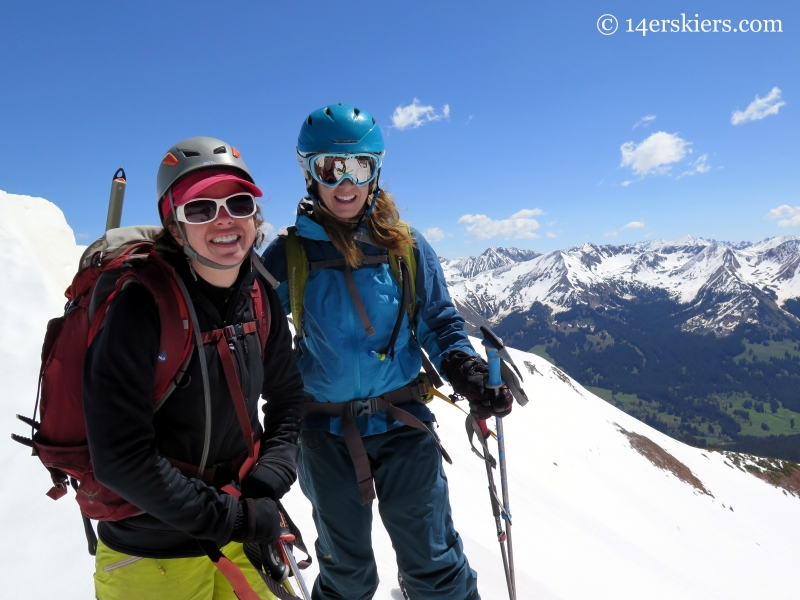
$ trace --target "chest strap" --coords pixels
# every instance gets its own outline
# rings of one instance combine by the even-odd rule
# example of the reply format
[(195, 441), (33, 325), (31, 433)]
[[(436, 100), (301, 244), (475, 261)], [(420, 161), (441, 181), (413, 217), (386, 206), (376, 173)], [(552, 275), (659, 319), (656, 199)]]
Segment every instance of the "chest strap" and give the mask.
[[(347, 289), (352, 300), (357, 314), (367, 337), (373, 336), (375, 331), (368, 316), (364, 305), (359, 293), (352, 274), (352, 269), (344, 258), (340, 258), (321, 261), (309, 262), (308, 267), (309, 272), (320, 269), (329, 268), (343, 268), (343, 273)], [(363, 266), (381, 264), (388, 264), (389, 260), (387, 255), (366, 255), (360, 263), (359, 267)]]
[(218, 352), (240, 426), (244, 435), (249, 459), (255, 457), (254, 437), (246, 404), (229, 345), (229, 340), (240, 339), (246, 335), (256, 333), (259, 325), (254, 321), (243, 323), (202, 333), (202, 344), (215, 343)]
[(246, 450), (233, 457), (230, 461), (214, 467), (205, 468), (202, 475), (198, 478), (198, 466), (166, 456), (160, 455), (188, 478), (199, 479), (209, 486), (220, 489), (234, 481), (240, 483), (250, 472), (256, 464), (260, 450), (260, 440), (255, 440), (255, 457), (249, 458)]
[(396, 405), (415, 401), (428, 394), (428, 385), (424, 383), (414, 383), (379, 396), (365, 399), (334, 403), (324, 402), (309, 402), (305, 404), (306, 415), (323, 415), (342, 418), (342, 428), (343, 436), (354, 466), (361, 501), (364, 505), (376, 498), (372, 473), (367, 452), (354, 419), (359, 416), (383, 410), (393, 418), (403, 424), (425, 432), (431, 436), (446, 461), (452, 465), (452, 460), (432, 431), (413, 415)]

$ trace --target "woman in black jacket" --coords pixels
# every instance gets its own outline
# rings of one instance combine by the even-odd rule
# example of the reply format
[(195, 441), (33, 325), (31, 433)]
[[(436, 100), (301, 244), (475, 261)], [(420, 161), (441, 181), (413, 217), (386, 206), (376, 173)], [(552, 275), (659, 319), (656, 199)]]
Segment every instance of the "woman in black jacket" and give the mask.
[[(87, 353), (84, 369), (84, 408), (90, 452), (96, 479), (143, 512), (117, 522), (100, 522), (95, 579), (97, 599), (182, 598), (235, 598), (230, 584), (206, 557), (197, 540), (211, 541), (238, 566), (261, 597), (273, 598), (243, 553), (242, 542), (273, 543), (280, 535), (280, 519), (276, 503), (296, 479), (297, 440), (303, 400), (302, 382), (293, 359), (290, 334), (279, 298), (250, 260), (261, 220), (255, 197), (261, 196), (236, 148), (211, 138), (192, 138), (175, 145), (164, 158), (158, 176), (159, 213), (165, 228), (154, 246), (186, 286), (200, 331), (225, 330), (239, 391), (232, 388), (215, 340), (208, 339), (204, 351), (210, 400), (210, 420), (206, 403), (200, 352), (195, 350), (185, 375), (165, 403), (154, 412), (152, 399), (160, 336), (159, 314), (154, 297), (141, 285), (127, 285), (115, 297)], [(265, 346), (258, 335), (263, 304), (268, 304), (271, 318)], [(249, 452), (259, 459), (240, 482), (238, 473)], [(251, 291), (258, 277), (264, 302), (256, 307)], [(233, 482), (242, 491), (240, 499), (219, 490)], [(263, 429), (258, 417), (259, 396), (265, 397)], [(237, 414), (236, 397), (243, 400), (247, 415)], [(244, 431), (253, 431), (249, 445)]]

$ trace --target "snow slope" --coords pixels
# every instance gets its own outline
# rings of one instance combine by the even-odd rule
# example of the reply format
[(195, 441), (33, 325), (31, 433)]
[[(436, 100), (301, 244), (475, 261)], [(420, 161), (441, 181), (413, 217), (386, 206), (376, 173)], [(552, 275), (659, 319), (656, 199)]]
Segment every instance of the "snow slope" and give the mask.
[[(644, 425), (584, 390), (541, 358), (512, 350), (512, 356), (524, 373), (530, 405), (516, 408), (505, 424), (519, 599), (712, 599), (797, 598), (797, 584), (792, 579), (799, 556), (800, 500), (727, 463), (723, 455), (688, 447)], [(40, 345), (47, 319), (60, 313), (64, 301), (61, 295), (80, 254), (61, 212), (46, 200), (0, 194), (0, 277), (4, 283), (0, 296), (0, 372), (6, 393), (0, 418), (6, 432), (25, 433), (25, 426), (12, 418), (15, 412), (30, 414), (35, 395)], [(7, 471), (0, 497), (0, 525), (7, 541), (0, 553), (4, 598), (52, 597), (81, 599), (92, 598), (92, 560), (86, 552), (82, 526), (72, 496), (55, 502), (44, 496), (50, 482), (42, 466), (8, 436), (0, 449)], [(439, 433), (455, 464), (446, 466), (455, 521), (478, 577), (483, 600), (499, 600), (507, 596), (489, 503), (483, 463), (469, 451), (461, 412), (437, 400), (433, 406), (440, 424)], [(711, 496), (658, 467), (633, 448), (624, 430), (649, 438), (691, 470)], [(382, 583), (375, 598), (397, 600), (395, 556), (376, 509), (374, 543)], [(315, 536), (308, 503), (295, 485), (285, 503), (310, 544)], [(315, 564), (306, 573), (313, 578)]]

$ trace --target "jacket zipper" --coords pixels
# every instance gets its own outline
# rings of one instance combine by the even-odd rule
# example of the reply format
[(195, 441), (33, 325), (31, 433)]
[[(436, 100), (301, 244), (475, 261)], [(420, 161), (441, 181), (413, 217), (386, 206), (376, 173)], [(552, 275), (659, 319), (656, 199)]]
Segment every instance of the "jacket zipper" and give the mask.
[(353, 348), (354, 364), (354, 394), (353, 399), (360, 399), (362, 394), (361, 388), (360, 367), (361, 358), (359, 353), (358, 338), (358, 333), (360, 326), (360, 320), (357, 326), (355, 319), (355, 308), (351, 300), (347, 306), (350, 306), (349, 315), (349, 327), (351, 334), (351, 340)]

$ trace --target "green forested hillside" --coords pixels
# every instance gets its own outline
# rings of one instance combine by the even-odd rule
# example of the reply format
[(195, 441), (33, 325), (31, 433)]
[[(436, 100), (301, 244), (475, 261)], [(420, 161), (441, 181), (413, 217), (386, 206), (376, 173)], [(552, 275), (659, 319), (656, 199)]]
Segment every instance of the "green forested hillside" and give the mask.
[(656, 292), (651, 298), (640, 298), (635, 302), (617, 300), (615, 309), (582, 307), (553, 315), (549, 308), (536, 302), (528, 312), (512, 314), (493, 328), (509, 346), (532, 351), (546, 357), (596, 394), (656, 428), (695, 445), (720, 446), (759, 440), (758, 444), (750, 446), (765, 454), (788, 459), (793, 449), (800, 451), (800, 436), (786, 437), (800, 432), (800, 327), (791, 320), (783, 321), (780, 329), (769, 329), (757, 324), (742, 324), (728, 336), (682, 332), (679, 325), (686, 321), (685, 307)]

